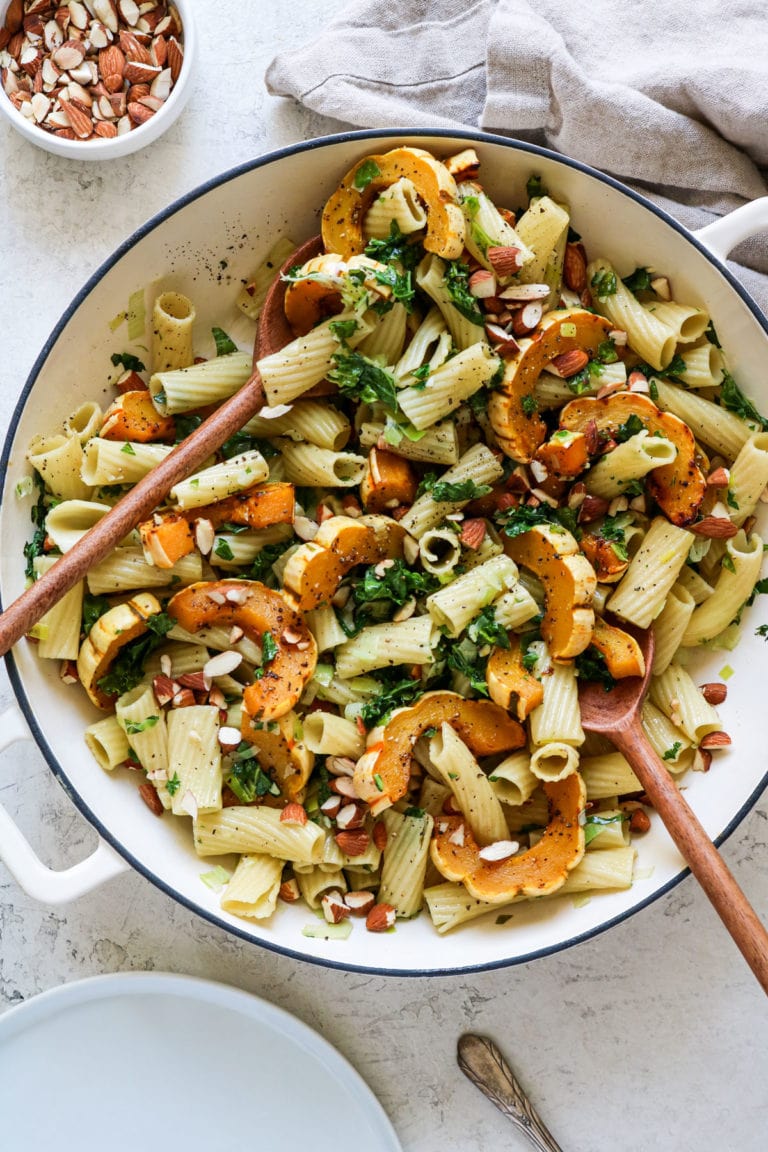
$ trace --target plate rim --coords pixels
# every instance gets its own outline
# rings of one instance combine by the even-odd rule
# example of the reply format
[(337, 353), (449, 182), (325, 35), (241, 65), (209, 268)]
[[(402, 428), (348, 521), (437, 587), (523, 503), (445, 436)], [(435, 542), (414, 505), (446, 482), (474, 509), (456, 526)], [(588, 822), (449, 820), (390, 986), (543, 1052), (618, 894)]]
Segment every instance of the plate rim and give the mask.
[(0, 1014), (0, 1054), (5, 1044), (28, 1029), (78, 1006), (109, 999), (127, 999), (136, 995), (173, 996), (228, 1009), (249, 1020), (273, 1029), (288, 1039), (328, 1071), (354, 1095), (370, 1116), (373, 1129), (383, 1139), (382, 1148), (390, 1152), (404, 1152), (393, 1124), (383, 1106), (365, 1079), (342, 1053), (317, 1031), (289, 1011), (257, 995), (232, 985), (182, 973), (142, 971), (100, 974), (65, 983), (39, 993)]
[[(743, 302), (768, 337), (768, 318), (724, 262), (706, 247), (693, 232), (639, 192), (598, 169), (546, 147), (500, 135), (471, 129), (393, 127), (339, 132), (269, 151), (210, 178), (176, 199), (135, 229), (95, 270), (65, 309), (37, 356), (14, 409), (0, 455), (0, 474), (6, 475), (18, 425), (30, 393), (52, 349), (74, 313), (98, 285), (103, 277), (132, 247), (176, 213), (214, 189), (252, 171), (282, 159), (335, 144), (392, 137), (458, 139), (491, 144), (553, 160), (601, 182), (638, 203), (678, 233), (712, 265)], [(251, 935), (247, 930), (193, 901), (137, 858), (104, 823), (70, 781), (39, 726), (11, 649), (4, 658), (12, 689), (37, 746), (65, 793), (95, 830), (130, 866), (167, 896), (201, 918), (248, 943), (291, 958), (330, 969), (398, 978), (456, 976), (511, 967), (554, 955), (600, 935), (650, 906), (691, 875), (687, 866), (644, 899), (598, 925), (523, 955), (456, 966), (405, 969), (346, 962), (319, 955), (310, 955), (282, 943)], [(713, 844), (719, 848), (748, 815), (768, 785), (768, 769)], [(0, 486), (0, 509), (5, 489)]]

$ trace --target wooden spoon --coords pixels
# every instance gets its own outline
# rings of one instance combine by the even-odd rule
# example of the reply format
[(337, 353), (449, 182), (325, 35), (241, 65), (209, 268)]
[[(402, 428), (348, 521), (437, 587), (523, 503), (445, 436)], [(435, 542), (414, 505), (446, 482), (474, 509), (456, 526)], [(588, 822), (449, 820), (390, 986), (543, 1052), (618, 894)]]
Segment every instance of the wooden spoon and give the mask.
[(650, 743), (641, 725), (641, 706), (649, 684), (654, 651), (653, 631), (635, 630), (635, 634), (643, 649), (646, 671), (642, 678), (634, 677), (620, 680), (608, 692), (597, 682), (583, 682), (579, 689), (582, 725), (586, 730), (609, 738), (630, 764), (678, 848), (766, 993), (768, 993), (768, 933), (707, 834)]
[[(0, 618), (0, 655), (4, 654), (59, 600), (163, 501), (173, 486), (190, 474), (265, 405), (264, 389), (256, 366), (259, 359), (278, 350), (294, 337), (284, 316), (285, 283), (278, 278), (270, 288), (261, 316), (253, 357), (254, 373), (241, 389), (215, 411), (190, 435), (119, 500), (117, 504), (40, 578), (4, 611)], [(322, 249), (321, 238), (315, 237), (299, 247), (283, 265), (281, 272), (296, 264), (303, 264)]]

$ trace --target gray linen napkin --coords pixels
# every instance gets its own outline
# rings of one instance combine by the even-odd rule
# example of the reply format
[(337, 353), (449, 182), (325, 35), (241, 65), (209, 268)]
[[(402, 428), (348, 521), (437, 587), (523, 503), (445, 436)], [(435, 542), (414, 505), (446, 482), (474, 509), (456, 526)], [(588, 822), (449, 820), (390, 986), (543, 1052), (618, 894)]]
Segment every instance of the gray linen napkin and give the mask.
[[(451, 127), (472, 126), (542, 144), (608, 172), (641, 192), (693, 229), (768, 191), (768, 22), (759, 0), (645, 0), (582, 0), (574, 5), (552, 0), (357, 0), (312, 44), (274, 58), (266, 73), (267, 86), (272, 95), (289, 96), (330, 117), (365, 127)], [(733, 269), (768, 312), (768, 236), (740, 245)]]

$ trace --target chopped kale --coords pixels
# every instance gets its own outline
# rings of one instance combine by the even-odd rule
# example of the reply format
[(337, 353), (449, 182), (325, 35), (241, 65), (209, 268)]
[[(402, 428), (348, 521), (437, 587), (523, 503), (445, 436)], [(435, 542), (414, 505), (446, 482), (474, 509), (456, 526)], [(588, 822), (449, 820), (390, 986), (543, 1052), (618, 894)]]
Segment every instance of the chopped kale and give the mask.
[(179, 443), (199, 427), (202, 422), (202, 417), (198, 415), (186, 414), (174, 415), (175, 432), (176, 430), (175, 442)]
[(670, 748), (663, 753), (662, 759), (666, 761), (674, 761), (678, 755), (682, 747), (682, 743), (679, 741), (675, 741)]
[(437, 481), (431, 489), (431, 494), (434, 501), (438, 503), (443, 503), (474, 500), (488, 494), (491, 490), (491, 486), (484, 484), (478, 484), (472, 479), (458, 482)]
[(476, 645), (490, 644), (506, 649), (511, 646), (506, 628), (497, 621), (493, 605), (487, 605), (470, 623), (467, 629), (468, 636)]
[(562, 508), (553, 508), (548, 505), (542, 504), (537, 507), (522, 506), (497, 512), (494, 518), (504, 534), (511, 538), (521, 535), (537, 525), (547, 524), (555, 532), (569, 531), (578, 541), (582, 534), (577, 522), (577, 515), (575, 511), (566, 507)]
[(407, 312), (412, 312), (415, 292), (412, 281), (412, 274), (410, 270), (402, 272), (390, 265), (383, 269), (375, 269), (374, 276), (376, 281), (391, 288), (392, 292), (391, 297), (387, 300), (381, 300), (373, 306), (373, 310), (380, 314), (390, 310), (396, 301), (403, 304)]
[(627, 420), (623, 423), (619, 425), (613, 433), (613, 439), (619, 443), (623, 443), (644, 430), (645, 426), (640, 417), (635, 413), (631, 413)]
[(619, 813), (611, 816), (605, 816), (597, 814), (587, 816), (585, 822), (585, 845), (587, 845), (602, 832), (607, 825), (625, 821), (628, 817), (623, 813)]
[(452, 302), (459, 312), (467, 319), (474, 324), (483, 327), (486, 322), (483, 313), (479, 310), (476, 298), (471, 293), (468, 286), (469, 268), (463, 261), (447, 261), (445, 272), (445, 286)]
[(354, 177), (354, 185), (357, 190), (362, 192), (366, 190), (374, 179), (381, 174), (380, 169), (373, 159), (368, 158), (362, 163), (358, 167)]
[(587, 649), (575, 658), (575, 667), (579, 678), (589, 681), (602, 683), (604, 690), (608, 691), (614, 686), (615, 681), (608, 670), (604, 656), (591, 644)]
[(387, 410), (394, 414), (397, 410), (397, 396), (394, 379), (391, 374), (371, 359), (356, 351), (345, 350), (337, 353), (332, 357), (335, 366), (328, 374), (328, 379), (337, 384), (341, 394), (369, 404), (382, 403)]
[(711, 320), (704, 334), (708, 342), (715, 345), (716, 347), (721, 348), (722, 346), (720, 342), (716, 330)]
[(279, 646), (270, 632), (264, 632), (261, 639), (262, 655), (261, 666), (254, 670), (254, 678), (259, 679), (263, 678), (270, 664), (278, 654)]
[(606, 516), (603, 521), (599, 529), (599, 535), (605, 540), (610, 542), (614, 552), (619, 560), (624, 561), (628, 561), (629, 557), (626, 545), (624, 526), (619, 517), (610, 516)]
[(526, 191), (529, 201), (538, 198), (548, 195), (548, 191), (543, 182), (540, 174), (532, 174), (528, 179), (526, 185)]
[(223, 443), (220, 451), (225, 460), (249, 451), (259, 451), (264, 458), (268, 459), (275, 456), (279, 453), (270, 442), (250, 435), (241, 429)]
[(372, 602), (385, 600), (401, 606), (414, 596), (426, 596), (439, 586), (437, 581), (428, 574), (408, 567), (403, 561), (398, 559), (379, 576), (376, 572), (376, 566), (367, 567), (362, 580), (355, 585), (354, 592), (355, 603), (360, 605)]
[(398, 263), (406, 270), (413, 270), (420, 261), (423, 255), (423, 249), (420, 243), (411, 241), (408, 237), (402, 234), (396, 221), (390, 223), (390, 233), (388, 238), (383, 240), (371, 239), (366, 246), (365, 254), (381, 263), (388, 264)]
[(330, 331), (340, 343), (346, 343), (358, 328), (358, 322), (354, 319), (343, 320), (332, 321), (329, 326)]
[(686, 369), (686, 365), (685, 361), (681, 355), (675, 354), (669, 364), (664, 370), (664, 374), (673, 378), (678, 377), (685, 373)]
[(594, 274), (591, 281), (591, 286), (595, 291), (597, 296), (602, 299), (615, 294), (617, 290), (617, 279), (615, 273), (606, 269), (601, 269)]
[(413, 703), (425, 691), (421, 679), (398, 678), (399, 669), (379, 670), (376, 677), (381, 683), (381, 691), (379, 695), (364, 704), (360, 714), (363, 722), (369, 730), (384, 722), (391, 712), (400, 707)]
[(176, 770), (172, 777), (167, 780), (166, 787), (167, 792), (173, 797), (177, 792), (181, 784), (181, 781)]
[(234, 554), (229, 544), (223, 537), (218, 537), (214, 550), (214, 554), (224, 561), (232, 561), (234, 558)]
[(466, 678), (471, 688), (480, 696), (489, 697), (489, 692), (486, 681), (486, 673), (487, 657), (483, 658), (477, 655), (477, 646), (465, 640), (458, 643), (449, 644), (447, 650), (447, 660), (448, 666)]
[(522, 397), (521, 402), (522, 411), (526, 417), (530, 419), (538, 410), (538, 405), (535, 396), (532, 394), (527, 394)]
[(722, 406), (745, 420), (759, 425), (762, 430), (768, 430), (768, 420), (761, 415), (751, 400), (745, 396), (729, 373), (725, 373), (721, 386), (720, 401)]
[(243, 741), (239, 746), (231, 767), (227, 781), (230, 788), (242, 803), (248, 804), (268, 794), (279, 796), (280, 790), (276, 783), (264, 772), (254, 754), (253, 746)]
[(623, 278), (623, 282), (628, 289), (635, 295), (640, 291), (646, 291), (650, 289), (651, 285), (652, 274), (648, 268), (642, 267), (637, 267), (632, 274), (627, 277)]
[(238, 347), (231, 339), (225, 331), (218, 327), (212, 327), (212, 333), (215, 343), (217, 357), (236, 352)]
[(97, 620), (109, 610), (111, 606), (109, 600), (103, 596), (96, 596), (86, 593), (83, 599), (83, 606), (82, 610), (83, 622), (83, 630), (87, 636)]
[(411, 806), (406, 809), (403, 816), (419, 819), (423, 819), (425, 815), (425, 810), (415, 806)]
[(127, 735), (134, 735), (155, 727), (160, 719), (157, 715), (147, 716), (143, 721), (137, 721), (125, 720), (125, 730)]
[(23, 546), (23, 554), (26, 559), (25, 575), (29, 580), (33, 580), (35, 576), (34, 567), (34, 559), (44, 554), (47, 535), (45, 521), (48, 509), (44, 482), (37, 472), (34, 472), (34, 480), (38, 488), (38, 498), (30, 513), (32, 522), (36, 526), (32, 539)]
[(145, 365), (139, 358), (132, 354), (123, 352), (125, 353), (113, 353), (111, 356), (111, 363), (115, 366), (121, 366), (127, 371), (131, 371), (140, 372), (145, 370)]
[(614, 341), (610, 336), (609, 338), (599, 343), (597, 351), (596, 358), (603, 365), (616, 362), (619, 358)]
[(272, 567), (275, 562), (290, 545), (290, 541), (268, 545), (261, 549), (253, 561), (249, 574), (249, 579), (263, 582), (272, 572)]
[(97, 683), (100, 690), (108, 696), (118, 696), (130, 690), (138, 684), (143, 675), (145, 663), (150, 654), (160, 646), (168, 632), (175, 626), (176, 621), (164, 611), (146, 618), (148, 631), (121, 648), (110, 669)]

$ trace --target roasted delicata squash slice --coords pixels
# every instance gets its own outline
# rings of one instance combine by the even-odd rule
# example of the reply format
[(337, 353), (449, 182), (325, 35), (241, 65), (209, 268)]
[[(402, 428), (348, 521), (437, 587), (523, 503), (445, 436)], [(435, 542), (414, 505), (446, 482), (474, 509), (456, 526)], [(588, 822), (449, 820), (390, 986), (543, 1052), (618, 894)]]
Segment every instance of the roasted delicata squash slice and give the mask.
[(349, 170), (326, 204), (322, 220), (322, 236), (325, 249), (333, 253), (340, 253), (345, 260), (364, 251), (363, 221), (369, 207), (378, 194), (402, 178), (411, 180), (428, 213), (424, 248), (448, 260), (460, 258), (464, 249), (465, 221), (459, 204), (456, 182), (444, 165), (428, 152), (419, 148), (401, 147), (383, 154), (364, 157)]
[(616, 680), (635, 676), (643, 676), (645, 672), (645, 663), (642, 651), (636, 639), (630, 634), (597, 616), (590, 645), (603, 655), (609, 674)]
[(623, 559), (617, 552), (612, 541), (608, 540), (596, 533), (584, 532), (579, 542), (581, 550), (593, 566), (598, 583), (616, 583), (621, 579), (629, 564), (629, 559)]
[(267, 725), (260, 721), (255, 721), (243, 710), (241, 722), (241, 733), (243, 738), (257, 748), (257, 757), (262, 768), (268, 771), (280, 788), (283, 797), (289, 802), (303, 802), (306, 785), (315, 763), (315, 755), (303, 744), (301, 720), (295, 712), (291, 711)]
[(304, 612), (329, 602), (346, 574), (358, 564), (373, 564), (385, 559), (401, 556), (404, 530), (393, 521), (387, 521), (395, 530), (385, 530), (370, 521), (387, 520), (383, 517), (354, 518), (339, 516), (329, 518), (321, 526), (314, 540), (301, 545), (288, 559), (283, 575), (283, 585), (294, 599), (298, 611)]
[[(375, 763), (369, 764), (367, 754), (359, 763), (354, 776), (355, 787), (359, 796), (379, 805), (383, 800), (393, 804), (407, 792), (411, 773), (411, 763), (414, 745), (427, 729), (440, 727), (444, 723), (449, 723), (477, 758), (512, 751), (524, 746), (526, 737), (522, 727), (502, 708), (490, 701), (469, 700), (449, 691), (426, 693), (415, 705), (395, 712), (383, 730), (380, 745), (369, 746), (368, 752), (378, 751)], [(374, 776), (378, 777), (382, 787), (372, 781)]]
[(567, 530), (555, 526), (537, 525), (520, 535), (504, 541), (505, 552), (521, 567), (525, 568), (537, 576), (544, 586), (546, 605), (541, 631), (553, 658), (559, 660), (569, 659), (579, 654), (589, 645), (594, 625), (594, 613), (591, 605), (596, 586), (595, 572), (586, 557), (582, 555), (575, 539)]
[(391, 452), (372, 447), (369, 452), (365, 474), (360, 486), (360, 493), (364, 507), (375, 513), (385, 513), (402, 504), (412, 504), (416, 497), (418, 481), (413, 469), (407, 460)]
[(503, 380), (498, 390), (491, 392), (488, 408), (489, 418), (502, 450), (510, 458), (526, 463), (532, 460), (546, 436), (546, 426), (535, 410), (535, 387), (541, 373), (550, 361), (569, 352), (579, 351), (594, 355), (600, 343), (606, 340), (613, 326), (605, 318), (579, 307), (554, 311), (545, 315), (534, 335), (519, 342), (519, 351), (506, 361)]
[(317, 645), (302, 617), (281, 594), (256, 581), (234, 579), (192, 584), (178, 593), (168, 602), (167, 611), (186, 630), (193, 633), (205, 627), (240, 627), (247, 636), (263, 647), (263, 636), (268, 633), (277, 646), (277, 652), (244, 693), (244, 710), (253, 721), (266, 722), (276, 720), (288, 713), (298, 701), (306, 683), (313, 675), (317, 659)]
[(646, 477), (648, 489), (670, 521), (678, 527), (684, 527), (694, 522), (706, 492), (706, 479), (697, 462), (697, 450), (693, 433), (684, 422), (672, 414), (659, 409), (650, 398), (638, 393), (620, 392), (601, 399), (585, 397), (572, 400), (560, 412), (560, 427), (575, 431), (583, 431), (592, 420), (599, 431), (612, 432), (635, 415), (652, 436), (657, 431), (677, 447), (677, 456), (672, 463), (653, 469)]
[(104, 693), (98, 686), (98, 681), (106, 675), (121, 648), (148, 631), (147, 619), (162, 612), (160, 602), (149, 592), (136, 593), (128, 602), (114, 606), (96, 620), (80, 649), (77, 664), (79, 678), (93, 703), (104, 711), (113, 711), (115, 696)]
[(176, 425), (172, 417), (159, 415), (148, 390), (135, 390), (126, 392), (116, 398), (105, 413), (99, 436), (104, 439), (116, 441), (132, 441), (140, 443), (167, 441), (173, 442), (176, 434)]
[(540, 681), (527, 670), (523, 664), (520, 643), (516, 635), (510, 634), (510, 646), (507, 650), (496, 646), (491, 653), (486, 668), (486, 681), (491, 699), (501, 707), (510, 712), (514, 711), (519, 721), (523, 723), (531, 711), (543, 702), (543, 687)]
[(584, 831), (580, 824), (580, 815), (586, 802), (586, 790), (579, 773), (572, 773), (561, 781), (543, 784), (549, 806), (549, 821), (541, 838), (535, 846), (522, 853), (496, 861), (484, 860), (480, 855), (480, 848), (462, 816), (438, 817), (435, 824), (435, 832), (430, 848), (432, 861), (446, 879), (464, 884), (473, 898), (497, 904), (508, 902), (518, 896), (538, 897), (553, 894), (565, 883), (569, 873), (583, 858), (585, 846)]
[(535, 451), (534, 459), (544, 466), (549, 474), (558, 479), (573, 479), (579, 476), (588, 465), (589, 459), (586, 438), (583, 433), (560, 429)]
[(303, 336), (322, 321), (340, 312), (343, 308), (342, 293), (342, 282), (352, 272), (363, 272), (361, 286), (385, 300), (391, 296), (391, 286), (382, 280), (376, 278), (376, 271), (386, 274), (387, 267), (363, 255), (353, 256), (347, 261), (335, 253), (326, 253), (310, 260), (301, 267), (297, 278), (288, 285), (284, 300), (285, 315), (295, 335)]

